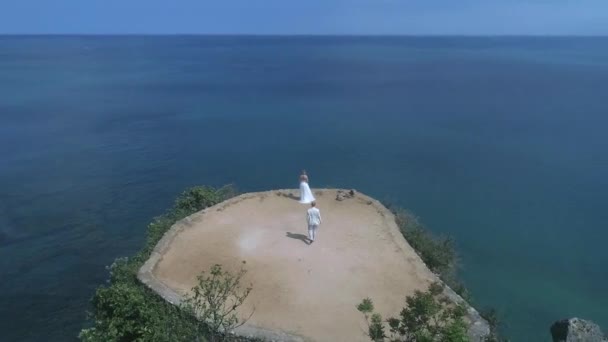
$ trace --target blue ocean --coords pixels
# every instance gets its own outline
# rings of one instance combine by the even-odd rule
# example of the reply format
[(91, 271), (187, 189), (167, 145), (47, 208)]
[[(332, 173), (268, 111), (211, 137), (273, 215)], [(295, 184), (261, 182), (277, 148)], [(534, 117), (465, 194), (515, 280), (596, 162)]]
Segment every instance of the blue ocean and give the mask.
[(168, 208), (177, 194), (189, 186), (236, 184), (241, 191), (296, 187), (300, 169), (307, 169), (313, 187), (346, 187), (410, 209), (434, 232), (455, 237), (462, 265), (461, 275), (479, 308), (496, 307), (504, 322), (504, 334), (514, 341), (550, 341), (549, 326), (557, 319), (575, 316), (595, 321), (608, 331), (608, 84), (608, 38), (528, 37), (386, 37), (90, 36), (1, 36), (0, 41), (0, 329), (3, 341), (75, 341), (95, 288), (108, 279), (106, 267), (117, 257), (133, 255), (144, 242), (147, 223)]

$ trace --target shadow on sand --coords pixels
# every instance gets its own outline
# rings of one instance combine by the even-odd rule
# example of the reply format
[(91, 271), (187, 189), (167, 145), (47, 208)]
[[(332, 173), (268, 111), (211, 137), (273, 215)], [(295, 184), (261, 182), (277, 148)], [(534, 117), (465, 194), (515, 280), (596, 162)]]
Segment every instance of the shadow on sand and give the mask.
[(296, 196), (292, 193), (279, 192), (278, 195), (284, 197), (294, 200), (300, 201), (300, 197), (298, 196)]
[(295, 233), (287, 232), (285, 236), (293, 239), (300, 240), (305, 243), (309, 245), (309, 241), (307, 236), (303, 234), (299, 234)]

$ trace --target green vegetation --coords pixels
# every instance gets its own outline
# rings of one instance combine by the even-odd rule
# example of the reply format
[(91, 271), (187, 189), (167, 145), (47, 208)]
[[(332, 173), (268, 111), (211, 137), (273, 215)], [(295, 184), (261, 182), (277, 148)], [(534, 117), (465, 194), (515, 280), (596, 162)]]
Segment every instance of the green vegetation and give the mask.
[(111, 267), (111, 276), (109, 285), (99, 287), (93, 299), (93, 311), (91, 315), (94, 320), (94, 327), (82, 330), (79, 337), (84, 341), (194, 341), (203, 335), (202, 327), (194, 317), (165, 301), (156, 294), (137, 281), (136, 274), (138, 267), (137, 263), (127, 259), (119, 259)]
[[(375, 312), (372, 300), (368, 298), (364, 299), (356, 308), (363, 313), (368, 325), (368, 335), (372, 341), (377, 342), (385, 341), (428, 342), (442, 341), (449, 342), (468, 342), (467, 327), (464, 318), (467, 309), (461, 305), (456, 305), (443, 295), (443, 285), (436, 283), (431, 285), (427, 292), (416, 291), (414, 295), (406, 297), (406, 306), (400, 313), (399, 318), (390, 318), (384, 322), (381, 315)], [(387, 335), (385, 324), (390, 329)]]
[[(236, 195), (235, 189), (229, 186), (218, 189), (207, 187), (195, 187), (184, 192), (177, 199), (172, 209), (154, 220), (148, 227), (147, 240), (141, 251), (131, 258), (123, 258), (116, 260), (110, 268), (110, 278), (107, 284), (98, 288), (92, 300), (91, 327), (82, 330), (79, 336), (81, 340), (90, 342), (125, 341), (204, 341), (208, 338), (217, 341), (216, 325), (202, 324), (192, 313), (192, 305), (185, 310), (167, 302), (137, 280), (137, 271), (149, 257), (156, 244), (175, 222), (196, 212)], [(213, 296), (214, 291), (227, 291), (226, 299), (230, 299), (233, 293), (242, 301), (246, 297), (240, 290), (239, 284), (242, 274), (232, 275), (215, 268), (211, 270), (213, 279), (199, 278), (199, 291)], [(221, 323), (219, 326), (226, 328), (238, 323), (233, 316), (225, 316), (230, 324)], [(218, 305), (214, 302), (214, 308)]]
[(395, 216), (396, 223), (404, 237), (429, 268), (441, 278), (444, 282), (464, 299), (470, 302), (471, 298), (466, 288), (457, 278), (458, 259), (453, 239), (449, 237), (433, 235), (419, 220), (415, 215), (408, 211), (400, 208), (392, 208), (391, 210)]
[[(147, 259), (158, 242), (174, 223), (196, 212), (221, 202), (238, 194), (232, 186), (218, 189), (207, 187), (195, 187), (184, 192), (177, 198), (173, 207), (163, 215), (154, 219), (148, 227), (146, 243), (134, 257), (117, 259), (109, 268), (110, 278), (107, 284), (98, 288), (92, 300), (92, 309), (89, 327), (82, 330), (79, 336), (81, 340), (89, 342), (122, 341), (218, 341), (238, 339), (228, 333), (245, 322), (236, 317), (236, 309), (245, 301), (252, 287), (242, 288), (240, 283), (245, 271), (234, 274), (223, 270), (220, 265), (216, 265), (207, 273), (200, 274), (197, 284), (181, 308), (170, 304), (138, 281), (137, 272)], [(375, 313), (372, 299), (365, 299), (356, 308), (364, 314), (368, 327), (368, 335), (373, 341), (450, 342), (468, 342), (466, 325), (463, 319), (465, 312), (464, 308), (449, 302), (443, 295), (443, 285), (433, 284), (427, 292), (418, 292), (406, 298), (406, 305), (398, 317), (383, 321), (381, 314)], [(412, 213), (399, 209), (393, 209), (396, 221), (403, 235), (431, 270), (439, 275), (443, 281), (467, 300), (468, 296), (464, 286), (455, 280), (457, 259), (452, 238), (433, 236)], [(487, 311), (483, 316), (489, 321), (492, 333), (486, 341), (501, 341), (496, 332), (498, 321), (496, 311)]]
[[(223, 270), (221, 265), (216, 264), (211, 269), (207, 277), (204, 273), (198, 277), (198, 284), (192, 289), (193, 293), (185, 302), (184, 309), (193, 316), (199, 317), (200, 320), (206, 323), (209, 333), (210, 340), (215, 341), (225, 340), (225, 335), (238, 327), (243, 325), (249, 319), (240, 320), (236, 313), (237, 308), (241, 306), (252, 290), (252, 286), (242, 289), (240, 283), (246, 271), (242, 269), (235, 275)], [(253, 316), (253, 311), (249, 317)]]
[(417, 252), (425, 263), (431, 270), (440, 275), (453, 271), (456, 264), (456, 254), (453, 239), (446, 237), (437, 237), (433, 235), (420, 223), (418, 218), (408, 211), (401, 209), (393, 209), (397, 225), (408, 242)]
[[(397, 224), (404, 237), (425, 263), (432, 271), (438, 275), (443, 282), (468, 302), (472, 304), (473, 300), (463, 283), (457, 279), (458, 259), (454, 244), (454, 240), (449, 237), (434, 235), (425, 227), (415, 215), (408, 211), (388, 204), (387, 207), (393, 212)], [(487, 309), (479, 314), (488, 322), (490, 329), (490, 334), (486, 339), (487, 342), (491, 342), (508, 341), (502, 338), (498, 332), (500, 325), (497, 311), (493, 309)], [(452, 334), (448, 334), (446, 338), (439, 340), (444, 341), (462, 341), (458, 337), (457, 333), (459, 325), (451, 324), (458, 321), (451, 317), (451, 323), (443, 322), (442, 324), (453, 329)], [(403, 310), (409, 310), (411, 300), (407, 301), (408, 306)], [(429, 292), (424, 295), (432, 295), (432, 287)], [(423, 299), (419, 295), (414, 302)], [(425, 340), (411, 340), (406, 339), (406, 341), (427, 341)], [(456, 339), (448, 338), (450, 335)]]

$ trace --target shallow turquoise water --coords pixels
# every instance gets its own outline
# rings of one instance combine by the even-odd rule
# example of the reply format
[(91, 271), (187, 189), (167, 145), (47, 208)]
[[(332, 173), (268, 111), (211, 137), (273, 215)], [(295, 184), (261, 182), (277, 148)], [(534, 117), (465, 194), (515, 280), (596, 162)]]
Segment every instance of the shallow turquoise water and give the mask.
[(195, 184), (219, 185), (234, 182), (244, 191), (296, 187), (298, 171), (307, 168), (313, 186), (353, 187), (382, 200), (388, 200), (412, 209), (435, 231), (455, 236), (463, 262), (462, 275), (480, 306), (496, 306), (506, 321), (506, 333), (515, 341), (549, 341), (548, 327), (553, 320), (574, 315), (594, 320), (608, 329), (607, 262), (608, 181), (608, 135), (608, 38), (490, 38), (174, 37), (0, 37), (0, 276), (0, 329), (7, 340), (67, 340), (75, 338), (94, 288), (108, 279), (105, 268), (114, 258), (133, 254), (143, 242), (146, 223), (165, 209), (180, 190)]

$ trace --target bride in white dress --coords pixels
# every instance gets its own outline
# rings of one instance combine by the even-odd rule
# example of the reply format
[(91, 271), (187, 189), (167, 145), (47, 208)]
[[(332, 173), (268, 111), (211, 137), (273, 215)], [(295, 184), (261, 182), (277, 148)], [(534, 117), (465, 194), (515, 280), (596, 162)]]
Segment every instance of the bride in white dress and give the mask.
[(315, 199), (312, 193), (308, 183), (308, 177), (305, 170), (303, 170), (301, 175), (300, 176), (300, 203), (310, 203), (314, 201), (315, 201)]

